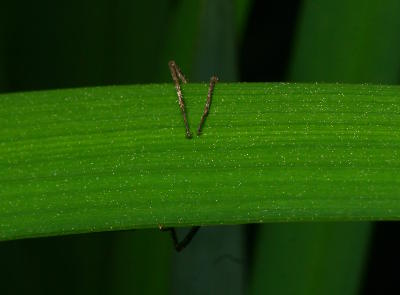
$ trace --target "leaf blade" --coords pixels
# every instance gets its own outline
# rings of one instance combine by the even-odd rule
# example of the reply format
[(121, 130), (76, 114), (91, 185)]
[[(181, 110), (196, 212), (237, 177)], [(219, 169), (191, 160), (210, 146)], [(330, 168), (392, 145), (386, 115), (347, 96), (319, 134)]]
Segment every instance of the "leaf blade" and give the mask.
[[(151, 227), (160, 225), (179, 226), (198, 224), (232, 224), (273, 221), (338, 220), (397, 220), (400, 216), (398, 167), (400, 88), (395, 86), (380, 86), (328, 84), (220, 83), (216, 88), (212, 108), (202, 136), (189, 140), (185, 139), (183, 125), (173, 86), (161, 84), (109, 87), (0, 95), (2, 123), (0, 153), (1, 172), (0, 239), (6, 239), (83, 232)], [(201, 116), (207, 84), (193, 84), (184, 87), (192, 127)]]

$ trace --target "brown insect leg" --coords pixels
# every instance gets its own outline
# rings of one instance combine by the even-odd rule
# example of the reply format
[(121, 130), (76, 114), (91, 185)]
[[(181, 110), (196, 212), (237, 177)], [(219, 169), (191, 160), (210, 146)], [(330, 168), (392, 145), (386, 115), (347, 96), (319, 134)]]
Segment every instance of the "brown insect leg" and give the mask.
[(186, 137), (191, 139), (192, 135), (189, 128), (189, 127), (184, 104), (183, 97), (179, 81), (179, 78), (183, 83), (187, 83), (187, 81), (182, 73), (180, 69), (176, 64), (175, 61), (169, 61), (169, 66), (171, 73), (172, 78), (174, 82), (178, 98), (178, 102), (182, 113), (185, 126), (186, 130)]
[(218, 79), (215, 75), (210, 78), (210, 82), (208, 91), (207, 98), (203, 114), (201, 118), (197, 132), (198, 135), (202, 134), (201, 133), (202, 127), (207, 116), (208, 115), (211, 103), (211, 100), (214, 88), (216, 83), (217, 83)]

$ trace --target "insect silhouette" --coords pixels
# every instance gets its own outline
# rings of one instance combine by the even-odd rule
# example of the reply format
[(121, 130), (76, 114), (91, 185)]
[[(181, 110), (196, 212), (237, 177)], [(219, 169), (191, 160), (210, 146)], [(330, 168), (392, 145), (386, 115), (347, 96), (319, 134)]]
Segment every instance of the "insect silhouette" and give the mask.
[[(171, 76), (174, 83), (175, 87), (177, 93), (179, 106), (181, 110), (185, 127), (186, 136), (189, 140), (192, 136), (188, 122), (181, 88), (179, 80), (183, 83), (187, 83), (187, 81), (181, 70), (173, 60), (169, 62), (169, 67), (171, 72)], [(178, 239), (175, 228), (171, 227), (166, 228), (161, 225), (158, 227), (163, 231), (169, 231), (176, 251), (180, 252), (182, 250), (188, 245), (200, 228), (200, 226), (193, 226), (182, 241), (179, 242)], [(198, 137), (201, 133), (205, 120), (208, 115), (210, 109), (212, 96), (215, 86), (219, 79), (216, 76), (212, 76), (210, 79), (207, 97), (203, 113), (201, 117), (197, 132)]]
[(197, 232), (200, 228), (200, 226), (193, 226), (182, 241), (179, 242), (175, 228), (171, 227), (164, 227), (161, 225), (159, 225), (159, 229), (162, 231), (169, 231), (171, 234), (171, 236), (175, 250), (178, 252), (182, 251), (191, 241)]

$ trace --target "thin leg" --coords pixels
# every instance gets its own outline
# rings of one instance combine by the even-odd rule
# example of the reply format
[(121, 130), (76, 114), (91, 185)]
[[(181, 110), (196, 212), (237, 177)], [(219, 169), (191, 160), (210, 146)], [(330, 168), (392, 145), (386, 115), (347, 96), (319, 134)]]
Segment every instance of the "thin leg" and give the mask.
[(186, 137), (191, 139), (192, 135), (190, 131), (186, 114), (185, 109), (184, 100), (183, 102), (183, 97), (179, 81), (179, 78), (183, 83), (187, 83), (187, 81), (182, 73), (180, 69), (176, 64), (175, 61), (169, 61), (169, 66), (171, 73), (172, 78), (174, 82), (178, 98), (178, 102), (182, 113), (185, 126), (186, 130)]
[(187, 82), (187, 81), (178, 65), (174, 62), (176, 61), (170, 61), (170, 68), (172, 63), (172, 67), (174, 67), (178, 77), (182, 82), (186, 84)]
[(197, 136), (201, 134), (202, 127), (207, 116), (208, 115), (211, 103), (211, 100), (214, 88), (216, 83), (217, 83), (218, 79), (215, 75), (210, 78), (210, 82), (208, 91), (207, 98), (203, 114), (201, 118), (197, 132)]
[(185, 248), (191, 241), (197, 232), (200, 228), (200, 226), (193, 226), (189, 232), (181, 242), (178, 241), (178, 239), (175, 228), (164, 228), (164, 227), (160, 225), (159, 228), (163, 231), (170, 231), (174, 246), (176, 251), (179, 252)]

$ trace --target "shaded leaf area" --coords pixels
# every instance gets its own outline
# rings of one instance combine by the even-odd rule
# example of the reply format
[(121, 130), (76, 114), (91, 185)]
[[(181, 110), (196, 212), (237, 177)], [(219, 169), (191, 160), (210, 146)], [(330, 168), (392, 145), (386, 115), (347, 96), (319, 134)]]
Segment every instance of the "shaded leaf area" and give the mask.
[[(0, 53), (4, 55), (0, 59), (0, 77), (3, 81), (1, 91), (15, 91), (115, 84), (161, 82), (165, 81), (160, 73), (168, 72), (167, 65), (168, 59), (161, 55), (169, 46), (168, 31), (175, 18), (179, 18), (187, 9), (182, 11), (176, 1), (163, 0), (159, 1), (90, 0), (85, 2), (79, 1), (63, 1), (56, 3), (45, 1), (38, 3), (27, 1), (20, 2), (6, 1), (2, 4), (2, 27), (0, 31), (1, 42)], [(190, 31), (192, 26), (185, 28)], [(158, 69), (162, 66), (162, 72)]]
[[(258, 259), (253, 270), (256, 278), (251, 288), (255, 295), (260, 289), (269, 294), (278, 291), (282, 294), (318, 294), (322, 291), (331, 294), (358, 294), (361, 271), (367, 248), (360, 246), (360, 241), (365, 242), (366, 238), (369, 238), (370, 232), (368, 223), (348, 222), (332, 222), (327, 223), (298, 223), (286, 224), (282, 223), (263, 226), (257, 245), (256, 251)], [(343, 242), (343, 237), (348, 238)], [(287, 269), (288, 265), (292, 268)]]
[[(169, 237), (154, 230), (134, 231), (103, 233), (87, 235), (80, 235), (41, 239), (32, 239), (21, 241), (9, 241), (0, 243), (0, 251), (4, 257), (0, 274), (2, 278), (2, 291), (6, 294), (24, 294), (31, 293), (46, 294), (53, 293), (55, 289), (60, 294), (85, 294), (89, 293), (102, 294), (124, 294), (128, 290), (149, 294), (164, 294), (168, 293), (170, 260), (165, 258), (169, 256), (170, 248), (160, 245), (167, 245)], [(152, 248), (155, 251), (147, 251)]]
[[(391, 86), (245, 83), (231, 84), (219, 83), (215, 91), (211, 112), (206, 122), (202, 136), (187, 141), (173, 85), (160, 84), (79, 89), (0, 95), (1, 120), (0, 175), (2, 202), (0, 206), (0, 239), (8, 239), (85, 232), (149, 227), (218, 224), (232, 224), (273, 221), (326, 220), (391, 220), (400, 218), (399, 154), (400, 88)], [(201, 116), (208, 84), (191, 84), (183, 87), (191, 127), (195, 128)]]
[(361, 1), (341, 1), (318, 3), (314, 1), (305, 1), (302, 18), (298, 29), (298, 33), (293, 52), (293, 62), (290, 73), (290, 78), (295, 81), (311, 82), (311, 81), (357, 83), (383, 83), (394, 84), (399, 82), (400, 57), (398, 53), (400, 49), (400, 36), (399, 32), (400, 22), (397, 13), (400, 9), (400, 1), (390, 0), (384, 3)]

